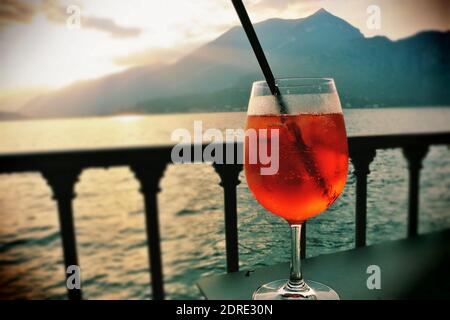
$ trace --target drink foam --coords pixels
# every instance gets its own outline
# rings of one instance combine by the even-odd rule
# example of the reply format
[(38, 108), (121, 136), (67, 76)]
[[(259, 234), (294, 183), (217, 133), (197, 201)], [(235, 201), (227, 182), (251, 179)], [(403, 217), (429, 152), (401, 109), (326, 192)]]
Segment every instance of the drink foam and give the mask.
[[(342, 113), (341, 103), (337, 94), (335, 93), (322, 93), (320, 94), (284, 94), (282, 97), (289, 114), (302, 114), (300, 113), (317, 114)], [(249, 115), (272, 115), (280, 114), (280, 107), (276, 97), (272, 95), (267, 95), (263, 96), (251, 96), (247, 113)]]

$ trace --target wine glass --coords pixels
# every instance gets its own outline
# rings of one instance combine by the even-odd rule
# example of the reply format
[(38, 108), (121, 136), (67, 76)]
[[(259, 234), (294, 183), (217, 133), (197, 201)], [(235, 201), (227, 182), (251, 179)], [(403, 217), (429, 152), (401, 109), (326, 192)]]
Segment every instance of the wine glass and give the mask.
[[(301, 231), (303, 223), (308, 219), (321, 213), (331, 206), (343, 190), (346, 182), (348, 167), (348, 150), (345, 126), (340, 102), (333, 78), (288, 78), (275, 80), (280, 94), (273, 96), (266, 81), (258, 81), (253, 83), (247, 114), (245, 149), (245, 173), (248, 185), (258, 202), (269, 211), (285, 219), (290, 224), (292, 239), (292, 253), (289, 279), (274, 281), (263, 285), (253, 293), (253, 300), (311, 299), (339, 299), (338, 294), (331, 288), (321, 283), (304, 279), (301, 269), (300, 248)], [(268, 154), (271, 160), (269, 171), (267, 158)]]

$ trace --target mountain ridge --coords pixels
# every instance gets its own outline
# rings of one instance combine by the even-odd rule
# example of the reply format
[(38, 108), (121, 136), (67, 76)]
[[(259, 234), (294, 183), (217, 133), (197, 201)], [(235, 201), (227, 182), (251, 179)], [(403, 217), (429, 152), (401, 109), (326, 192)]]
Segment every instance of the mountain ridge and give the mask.
[[(397, 105), (402, 104), (439, 103), (450, 104), (450, 98), (441, 84), (448, 79), (449, 62), (444, 56), (449, 47), (450, 32), (424, 31), (414, 36), (395, 41), (380, 36), (367, 38), (354, 26), (324, 10), (320, 10), (312, 15), (304, 18), (286, 20), (277, 18), (267, 20), (254, 24), (274, 74), (281, 76), (330, 76), (336, 79), (344, 106)], [(101, 115), (126, 111), (153, 112), (164, 109), (162, 104), (172, 105), (173, 111), (208, 111), (212, 108), (223, 111), (244, 108), (248, 97), (251, 81), (263, 78), (241, 26), (236, 26), (170, 65), (138, 67), (85, 83), (66, 87), (58, 91), (39, 97), (25, 105), (22, 110), (26, 115), (51, 117), (66, 116)], [(413, 88), (410, 77), (419, 77), (421, 87), (430, 90), (429, 95)], [(195, 105), (195, 99), (206, 104), (199, 110)], [(396, 91), (388, 88), (394, 84)], [(400, 82), (402, 86), (395, 85)]]

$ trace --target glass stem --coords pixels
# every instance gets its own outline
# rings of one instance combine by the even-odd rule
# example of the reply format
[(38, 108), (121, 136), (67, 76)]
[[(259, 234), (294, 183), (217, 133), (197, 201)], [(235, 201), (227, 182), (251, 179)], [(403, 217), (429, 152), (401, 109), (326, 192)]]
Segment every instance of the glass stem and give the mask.
[(289, 280), (287, 284), (287, 289), (291, 291), (308, 291), (309, 289), (303, 278), (301, 267), (301, 234), (302, 224), (291, 224), (291, 240), (292, 250), (291, 255), (290, 276)]

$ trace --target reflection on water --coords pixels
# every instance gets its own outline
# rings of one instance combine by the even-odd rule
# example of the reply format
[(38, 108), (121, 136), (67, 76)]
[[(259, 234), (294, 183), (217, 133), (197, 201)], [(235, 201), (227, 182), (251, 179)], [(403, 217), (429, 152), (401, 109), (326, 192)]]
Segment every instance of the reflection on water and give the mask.
[[(128, 168), (115, 168), (106, 170), (94, 169), (84, 171), (76, 187), (77, 197), (74, 202), (75, 220), (84, 294), (87, 299), (131, 299), (150, 298), (149, 278), (142, 198), (138, 191), (138, 184)], [(203, 275), (225, 272), (225, 255), (222, 190), (218, 185), (219, 178), (210, 166), (198, 164), (169, 166), (161, 182), (160, 200), (162, 248), (166, 289), (169, 298), (199, 298), (200, 294), (195, 285), (196, 280)], [(0, 297), (41, 298), (65, 298), (62, 252), (55, 204), (51, 201), (49, 188), (39, 174), (26, 173), (18, 175), (0, 175)], [(74, 144), (106, 145), (107, 141), (127, 141), (131, 144), (142, 144), (155, 137), (149, 137), (146, 128), (150, 119), (133, 117), (126, 120), (96, 119), (50, 121), (45, 124), (46, 132), (33, 131), (43, 124), (31, 122), (13, 131), (21, 131), (23, 135), (12, 135), (11, 126), (18, 123), (0, 124), (0, 133), (10, 132), (8, 138), (16, 141), (0, 141), (1, 150), (11, 150), (14, 145), (19, 149), (25, 149), (27, 144), (37, 149), (50, 145), (63, 147), (67, 138)], [(368, 190), (368, 242), (372, 243), (405, 237), (406, 229), (407, 193), (407, 171), (405, 162), (399, 150), (377, 151), (377, 156), (371, 167)], [(289, 229), (282, 220), (264, 211), (251, 196), (242, 173), (241, 183), (238, 187), (239, 247), (242, 268), (251, 268), (289, 260)], [(450, 169), (449, 150), (445, 147), (433, 147), (425, 160), (421, 184), (420, 233), (450, 227)], [(311, 256), (351, 248), (354, 240), (354, 177), (350, 175), (344, 193), (328, 212), (309, 221), (307, 255)], [(364, 113), (360, 112), (354, 118), (364, 123)], [(66, 136), (60, 134), (65, 122), (68, 127)], [(351, 121), (347, 121), (348, 131), (355, 130)], [(369, 121), (375, 121), (373, 112)]]

